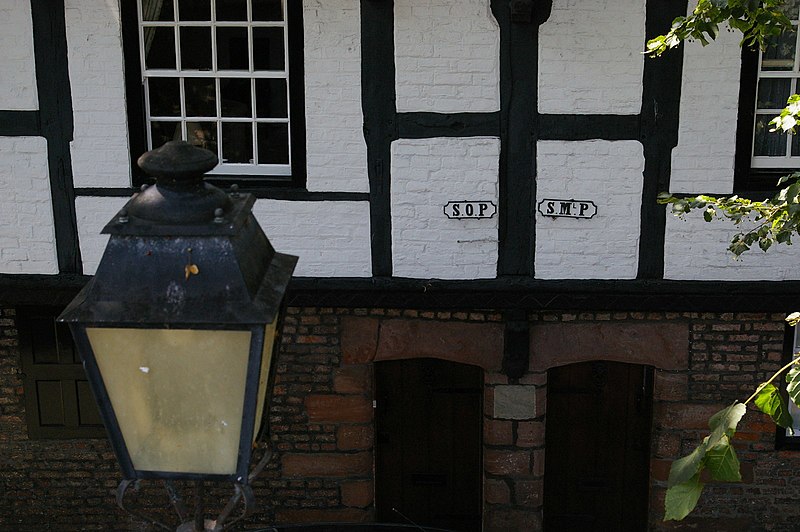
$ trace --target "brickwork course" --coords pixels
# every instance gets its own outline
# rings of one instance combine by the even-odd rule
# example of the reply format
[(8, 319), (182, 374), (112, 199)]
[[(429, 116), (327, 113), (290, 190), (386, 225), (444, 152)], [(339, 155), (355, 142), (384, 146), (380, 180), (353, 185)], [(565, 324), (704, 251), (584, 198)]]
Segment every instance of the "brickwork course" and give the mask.
[[(369, 522), (375, 519), (374, 441), (372, 362), (380, 360), (436, 355), (435, 348), (414, 349), (414, 342), (430, 343), (435, 334), (450, 339), (462, 336), (466, 341), (449, 348), (448, 357), (484, 367), (483, 432), (483, 519), (485, 531), (541, 530), (547, 412), (547, 371), (538, 368), (513, 381), (500, 372), (498, 357), (475, 360), (472, 346), (478, 342), (482, 351), (492, 350), (494, 331), (503, 324), (500, 313), (383, 309), (289, 308), (285, 319), (269, 416), (274, 457), (254, 485), (259, 508), (247, 521), (246, 529), (273, 522)], [(775, 426), (764, 416), (750, 409), (735, 439), (743, 474), (742, 484), (708, 483), (697, 510), (681, 524), (661, 523), (668, 470), (672, 460), (691, 451), (706, 433), (708, 416), (735, 400), (743, 400), (782, 364), (784, 333), (783, 314), (595, 312), (530, 313), (532, 337), (539, 327), (584, 325), (677, 327), (688, 331), (686, 368), (655, 369), (653, 418), (651, 436), (650, 529), (787, 530), (794, 528), (793, 511), (800, 489), (794, 478), (800, 459), (794, 452), (775, 449)], [(27, 434), (24, 396), (14, 308), (2, 308), (0, 318), (0, 530), (37, 531), (55, 529), (94, 530), (150, 530), (149, 526), (115, 508), (114, 494), (121, 475), (105, 439), (31, 440)], [(167, 511), (167, 495), (156, 482), (145, 482), (131, 497), (132, 505), (153, 512)], [(502, 394), (532, 391), (536, 408), (517, 411), (495, 403), (497, 387), (507, 387)], [(208, 506), (222, 505), (228, 491), (214, 489)]]

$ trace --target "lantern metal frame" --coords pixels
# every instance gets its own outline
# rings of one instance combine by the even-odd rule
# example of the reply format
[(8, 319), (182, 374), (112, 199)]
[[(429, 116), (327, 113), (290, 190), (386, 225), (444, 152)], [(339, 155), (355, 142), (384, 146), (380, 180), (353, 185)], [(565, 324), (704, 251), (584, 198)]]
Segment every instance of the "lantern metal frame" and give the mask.
[[(245, 515), (252, 502), (251, 479), (265, 466), (271, 454), (269, 448), (255, 469), (249, 473), (254, 447), (269, 435), (267, 407), (263, 407), (259, 436), (256, 432), (261, 365), (267, 328), (275, 323), (271, 362), (277, 354), (284, 296), (298, 257), (277, 253), (251, 213), (256, 198), (249, 194), (240, 194), (235, 186), (228, 194), (202, 181), (202, 175), (216, 165), (216, 155), (178, 140), (146, 154), (138, 162), (145, 171), (159, 177), (155, 186), (143, 187), (103, 229), (110, 238), (95, 275), (58, 318), (70, 327), (124, 478), (118, 489), (117, 502), (120, 507), (165, 528), (163, 524), (126, 509), (123, 500), (128, 489), (142, 479), (162, 479), (181, 518), (183, 504), (171, 484), (174, 480), (194, 480), (199, 492), (205, 480), (234, 482), (236, 492), (220, 516), (225, 521), (241, 498), (245, 500)], [(134, 465), (86, 329), (90, 328), (181, 329), (216, 331), (248, 331), (250, 336), (236, 467), (232, 474), (139, 470)], [(265, 404), (273, 385), (276, 363), (272, 362), (267, 376)], [(201, 530), (202, 510), (195, 508), (194, 530)], [(219, 518), (214, 530), (222, 530)]]

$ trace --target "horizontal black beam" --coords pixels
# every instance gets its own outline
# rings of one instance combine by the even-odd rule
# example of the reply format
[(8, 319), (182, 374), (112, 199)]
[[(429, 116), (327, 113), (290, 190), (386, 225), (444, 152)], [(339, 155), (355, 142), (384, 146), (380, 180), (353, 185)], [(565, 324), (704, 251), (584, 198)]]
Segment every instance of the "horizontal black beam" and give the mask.
[[(800, 310), (800, 281), (685, 281), (663, 280), (534, 280), (527, 278), (453, 281), (398, 278), (299, 278), (292, 279), (287, 295), (288, 304), (294, 306), (433, 309), (459, 310), (482, 309), (496, 310), (521, 309), (532, 311), (664, 311), (687, 312), (790, 312)], [(90, 276), (72, 275), (22, 275), (0, 274), (0, 306), (35, 305), (66, 305), (89, 280)]]
[(605, 140), (640, 140), (640, 122), (639, 115), (606, 115), (600, 114), (594, 115), (540, 114), (538, 118), (539, 122), (538, 140), (560, 140), (573, 141), (598, 139)]
[(38, 111), (19, 111), (5, 110), (0, 112), (0, 136), (42, 136), (40, 120), (40, 115)]
[(453, 113), (447, 114), (428, 112), (409, 112), (407, 113), (398, 113), (398, 134), (400, 138), (464, 137), (485, 136), (500, 136), (500, 112), (486, 113)]
[[(369, 193), (351, 192), (316, 192), (298, 189), (281, 188), (269, 189), (248, 189), (242, 186), (239, 191), (253, 194), (256, 198), (298, 201), (368, 201)], [(75, 195), (79, 197), (129, 197), (140, 189), (134, 188), (101, 188), (75, 188)]]

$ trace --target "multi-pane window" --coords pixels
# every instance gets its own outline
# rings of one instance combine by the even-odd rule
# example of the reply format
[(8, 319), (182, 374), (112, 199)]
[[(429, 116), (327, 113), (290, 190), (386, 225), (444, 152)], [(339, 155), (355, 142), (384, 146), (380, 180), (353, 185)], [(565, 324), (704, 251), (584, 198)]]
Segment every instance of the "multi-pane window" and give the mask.
[[(758, 67), (758, 85), (757, 89), (751, 167), (756, 168), (789, 168), (798, 166), (800, 162), (800, 136), (770, 132), (771, 127), (769, 123), (785, 106), (790, 95), (800, 92), (798, 81), (800, 77), (800, 54), (798, 54), (798, 37), (797, 30), (783, 34), (775, 38), (765, 51), (761, 52)], [(788, 0), (783, 8), (788, 17), (792, 20), (794, 28), (798, 28), (798, 18), (800, 10), (800, 0)]]
[(292, 172), (292, 122), (290, 98), (289, 43), (286, 0), (138, 0), (139, 52), (144, 93), (144, 107), (147, 149), (153, 149), (171, 140), (183, 139), (217, 153), (221, 164), (211, 173), (219, 175), (290, 176)]

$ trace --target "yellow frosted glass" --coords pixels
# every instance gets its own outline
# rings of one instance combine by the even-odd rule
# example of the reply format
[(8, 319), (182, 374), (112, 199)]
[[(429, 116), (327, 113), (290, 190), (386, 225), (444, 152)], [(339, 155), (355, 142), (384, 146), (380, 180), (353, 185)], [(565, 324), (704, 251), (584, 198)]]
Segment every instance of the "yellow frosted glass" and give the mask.
[(265, 401), (270, 367), (272, 362), (277, 318), (272, 323), (267, 325), (265, 329), (264, 342), (262, 353), (261, 365), (255, 421), (255, 429), (253, 435), (253, 439), (257, 438), (260, 429)]
[(162, 471), (210, 474), (234, 474), (236, 470), (251, 333), (246, 331), (171, 330), (157, 329), (87, 328), (87, 333), (135, 470)]

